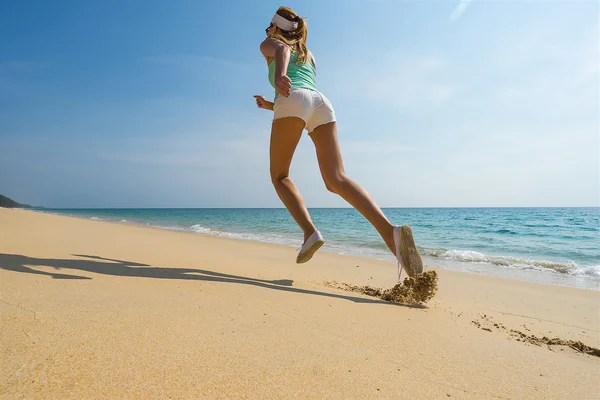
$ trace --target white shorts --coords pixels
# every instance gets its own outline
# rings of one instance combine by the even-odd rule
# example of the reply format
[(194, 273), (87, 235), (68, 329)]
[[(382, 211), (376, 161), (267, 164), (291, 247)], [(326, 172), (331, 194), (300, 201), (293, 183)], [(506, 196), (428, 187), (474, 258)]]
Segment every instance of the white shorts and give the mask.
[(327, 98), (319, 92), (301, 88), (296, 88), (291, 90), (291, 95), (286, 98), (280, 95), (275, 101), (274, 106), (274, 120), (287, 117), (296, 117), (300, 118), (306, 123), (305, 128), (309, 133), (319, 126), (327, 123), (336, 121), (333, 107)]

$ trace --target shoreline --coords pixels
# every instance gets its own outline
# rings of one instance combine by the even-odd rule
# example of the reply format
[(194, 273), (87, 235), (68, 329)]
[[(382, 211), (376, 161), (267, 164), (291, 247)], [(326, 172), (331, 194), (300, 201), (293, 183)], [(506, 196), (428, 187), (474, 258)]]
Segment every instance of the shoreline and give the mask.
[[(453, 259), (442, 258), (427, 254), (422, 254), (423, 261), (426, 265), (447, 270), (516, 280), (521, 281), (587, 289), (600, 291), (600, 277), (576, 275), (548, 268), (528, 268), (522, 269), (514, 266), (498, 265), (484, 261), (473, 261), (469, 262)], [(188, 227), (151, 225), (147, 223), (137, 222), (127, 220), (117, 221), (95, 216), (79, 215), (71, 215), (59, 213), (60, 209), (50, 209), (46, 210), (24, 210), (94, 221), (129, 225), (166, 231), (181, 232), (211, 237), (297, 248), (301, 243), (300, 239), (294, 244), (243, 237), (245, 235), (255, 235), (254, 233), (228, 232), (206, 227), (201, 230), (195, 231)], [(372, 249), (368, 250), (354, 250), (350, 248), (332, 246), (327, 243), (319, 251), (345, 256), (396, 263), (395, 258), (385, 250), (384, 252), (379, 252)], [(79, 209), (83, 211), (101, 211), (106, 209)], [(547, 263), (553, 263), (550, 261), (542, 261), (541, 259), (536, 262)], [(570, 208), (586, 209), (591, 207), (572, 207)], [(149, 208), (154, 211), (162, 209)], [(216, 233), (209, 233), (203, 230), (211, 231)], [(490, 258), (498, 257), (491, 254)], [(549, 207), (537, 207), (543, 209)], [(503, 257), (514, 257), (512, 256), (499, 256)], [(72, 209), (63, 209), (67, 211)]]

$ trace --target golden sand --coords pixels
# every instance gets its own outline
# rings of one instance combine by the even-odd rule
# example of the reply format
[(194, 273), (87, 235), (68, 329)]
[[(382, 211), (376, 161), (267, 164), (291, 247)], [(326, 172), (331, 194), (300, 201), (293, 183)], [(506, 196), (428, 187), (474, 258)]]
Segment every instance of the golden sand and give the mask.
[[(320, 250), (308, 264), (296, 265), (294, 248), (23, 211), (0, 209), (0, 398), (206, 399), (233, 398), (431, 399), (446, 398), (600, 399), (600, 359), (595, 352), (600, 346), (600, 291), (553, 286), (429, 268), (425, 286), (409, 280), (396, 287), (396, 263), (342, 256)], [(322, 284), (333, 281), (354, 287), (392, 288), (365, 294)], [(390, 300), (372, 297), (377, 292)], [(439, 288), (434, 291), (436, 274)]]

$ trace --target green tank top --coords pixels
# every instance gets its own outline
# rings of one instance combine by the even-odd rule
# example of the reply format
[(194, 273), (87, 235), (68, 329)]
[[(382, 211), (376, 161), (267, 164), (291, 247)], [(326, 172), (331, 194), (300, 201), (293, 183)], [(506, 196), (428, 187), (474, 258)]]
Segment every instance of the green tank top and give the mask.
[[(310, 59), (304, 64), (297, 63), (298, 57), (298, 52), (292, 52), (288, 66), (287, 75), (291, 80), (293, 89), (298, 88), (302, 88), (314, 91), (317, 91), (315, 84), (316, 76), (316, 70), (313, 63)], [(268, 66), (268, 76), (270, 84), (275, 88), (275, 59)], [(279, 97), (277, 91), (275, 94), (275, 98)]]

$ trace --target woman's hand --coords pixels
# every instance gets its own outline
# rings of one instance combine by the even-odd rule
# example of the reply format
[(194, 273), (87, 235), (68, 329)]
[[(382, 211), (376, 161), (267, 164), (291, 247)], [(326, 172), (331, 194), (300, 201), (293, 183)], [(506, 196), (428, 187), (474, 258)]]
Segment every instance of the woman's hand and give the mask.
[(275, 81), (275, 90), (281, 95), (286, 98), (290, 96), (291, 94), (292, 82), (290, 78), (286, 75), (284, 75)]
[(261, 95), (254, 95), (255, 100), (256, 98), (256, 103), (258, 107), (264, 109), (269, 110), (273, 110), (273, 107), (274, 103), (267, 101), (265, 97)]

